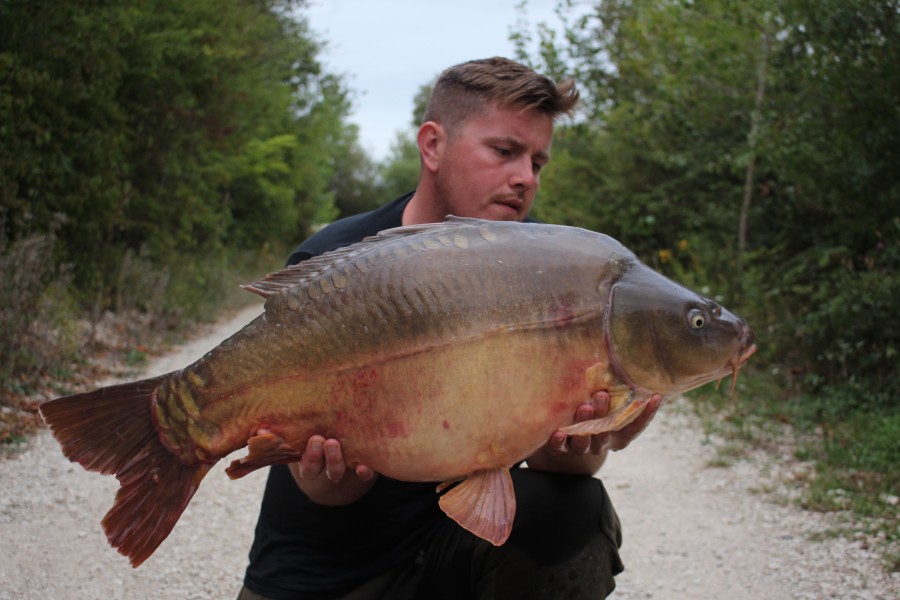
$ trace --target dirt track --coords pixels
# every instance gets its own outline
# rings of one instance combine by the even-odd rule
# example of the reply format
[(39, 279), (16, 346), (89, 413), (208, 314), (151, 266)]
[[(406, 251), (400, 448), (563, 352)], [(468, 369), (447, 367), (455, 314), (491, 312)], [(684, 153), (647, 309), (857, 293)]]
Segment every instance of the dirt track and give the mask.
[[(664, 407), (651, 427), (627, 450), (613, 455), (601, 473), (622, 521), (626, 539), (622, 552), (626, 569), (612, 598), (771, 600), (838, 598), (892, 600), (900, 597), (900, 576), (884, 573), (876, 556), (857, 542), (826, 535), (837, 524), (835, 516), (804, 512), (778, 501), (786, 492), (777, 475), (783, 470), (764, 455), (725, 469), (707, 466), (716, 451), (684, 408), (676, 404)], [(136, 571), (107, 544), (98, 522), (111, 504), (118, 484), (114, 478), (90, 474), (65, 459), (46, 430), (36, 437), (26, 451), (0, 465), (0, 600), (92, 598), (155, 599), (234, 599), (240, 585), (265, 478), (263, 471), (232, 483), (224, 474), (224, 460), (207, 477), (167, 541)], [(260, 308), (256, 306), (241, 313), (173, 353), (153, 362), (145, 372), (149, 376), (185, 366), (249, 321)]]

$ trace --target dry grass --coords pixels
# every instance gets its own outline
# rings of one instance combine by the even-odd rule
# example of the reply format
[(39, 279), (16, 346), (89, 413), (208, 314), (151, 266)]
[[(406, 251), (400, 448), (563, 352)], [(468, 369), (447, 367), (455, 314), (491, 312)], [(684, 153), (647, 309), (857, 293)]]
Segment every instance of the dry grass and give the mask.
[(55, 240), (52, 233), (28, 236), (12, 243), (0, 238), (0, 331), (0, 451), (8, 451), (42, 424), (36, 407), (45, 400), (89, 388), (92, 383), (131, 362), (139, 361), (147, 350), (141, 345), (155, 342), (151, 332), (151, 317), (136, 310), (127, 310), (118, 315), (104, 313), (92, 319), (77, 307), (69, 292), (71, 280), (67, 267), (56, 262), (53, 255)]
[[(69, 269), (55, 261), (53, 234), (35, 235), (11, 242), (3, 238), (0, 226), (0, 331), (0, 455), (8, 453), (42, 424), (37, 409), (41, 402), (60, 396), (92, 389), (100, 380), (112, 376), (127, 376), (149, 356), (164, 351), (195, 328), (198, 322), (208, 320), (221, 311), (243, 306), (256, 298), (239, 289), (237, 283), (249, 281), (279, 262), (276, 251), (242, 256), (230, 263), (228, 272), (209, 270), (209, 279), (226, 290), (222, 293), (211, 293), (212, 284), (190, 288), (197, 303), (203, 301), (202, 309), (188, 315), (174, 312), (166, 295), (172, 285), (169, 268), (156, 266), (140, 255), (125, 253), (114, 279), (116, 312), (81, 307), (73, 298)], [(180, 274), (192, 271), (183, 265)]]

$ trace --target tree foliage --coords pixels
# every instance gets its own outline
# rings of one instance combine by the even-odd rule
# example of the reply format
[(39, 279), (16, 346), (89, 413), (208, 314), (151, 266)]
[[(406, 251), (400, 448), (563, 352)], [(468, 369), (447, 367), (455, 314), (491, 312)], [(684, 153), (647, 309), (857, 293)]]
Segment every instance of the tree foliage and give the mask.
[[(726, 300), (748, 316), (760, 336), (762, 361), (799, 376), (805, 393), (840, 398), (840, 405), (896, 406), (898, 333), (900, 273), (900, 172), (896, 168), (900, 136), (900, 6), (895, 0), (841, 0), (782, 2), (771, 0), (690, 2), (685, 1), (606, 0), (571, 18), (560, 42), (545, 28), (535, 66), (557, 76), (564, 70), (579, 81), (586, 97), (580, 117), (558, 130), (552, 163), (544, 178), (538, 210), (542, 218), (587, 226), (617, 236), (658, 268)], [(562, 14), (575, 14), (571, 6), (563, 4)]]
[(350, 104), (341, 79), (323, 71), (317, 57), (321, 49), (301, 15), (302, 3), (271, 0), (243, 0), (235, 2), (154, 0), (150, 2), (5, 2), (0, 5), (0, 164), (0, 206), (4, 237), (14, 241), (35, 234), (55, 234), (57, 261), (73, 264), (73, 285), (84, 303), (113, 308), (122, 291), (116, 288), (126, 256), (139, 256), (148, 269), (168, 272), (167, 304), (174, 310), (191, 310), (199, 291), (212, 292), (218, 267), (236, 253), (271, 243), (292, 243), (303, 237), (311, 224), (335, 216), (334, 173), (354, 150), (356, 131), (343, 126)]

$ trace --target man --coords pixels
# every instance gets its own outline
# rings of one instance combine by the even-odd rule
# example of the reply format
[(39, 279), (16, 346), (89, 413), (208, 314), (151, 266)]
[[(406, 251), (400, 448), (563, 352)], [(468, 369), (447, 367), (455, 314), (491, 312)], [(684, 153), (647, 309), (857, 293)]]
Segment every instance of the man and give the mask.
[[(622, 449), (646, 426), (658, 406), (651, 406), (639, 421), (614, 434), (569, 439), (560, 430), (552, 435), (545, 446), (527, 459), (528, 467), (511, 470), (518, 504), (513, 530), (507, 543), (497, 548), (459, 527), (439, 510), (434, 484), (400, 482), (381, 476), (362, 464), (351, 470), (343, 460), (340, 440), (311, 436), (299, 463), (271, 468), (240, 600), (312, 598), (377, 599), (599, 598), (609, 594), (614, 587), (613, 576), (623, 569), (617, 552), (621, 541), (619, 522), (600, 481), (592, 477), (604, 461), (608, 449)], [(392, 227), (442, 221), (448, 214), (496, 220), (526, 220), (539, 185), (540, 172), (549, 160), (554, 118), (573, 110), (579, 95), (571, 81), (559, 85), (514, 61), (498, 58), (467, 62), (445, 70), (436, 83), (417, 137), (422, 164), (417, 189), (374, 211), (335, 222), (303, 243), (288, 260), (291, 265)], [(599, 395), (577, 408), (574, 420), (585, 420), (606, 415), (609, 400)]]

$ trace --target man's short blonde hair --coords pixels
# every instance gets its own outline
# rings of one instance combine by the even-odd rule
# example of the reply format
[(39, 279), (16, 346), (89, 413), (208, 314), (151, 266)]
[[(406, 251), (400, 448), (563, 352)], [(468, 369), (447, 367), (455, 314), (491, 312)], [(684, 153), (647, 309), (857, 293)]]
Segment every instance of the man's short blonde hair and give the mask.
[(439, 123), (451, 135), (457, 132), (466, 119), (494, 104), (502, 108), (536, 109), (554, 118), (562, 114), (572, 114), (580, 96), (573, 80), (567, 80), (558, 84), (549, 78), (520, 63), (500, 57), (475, 60), (450, 67), (441, 74), (434, 86), (424, 114), (424, 122), (431, 121)]

